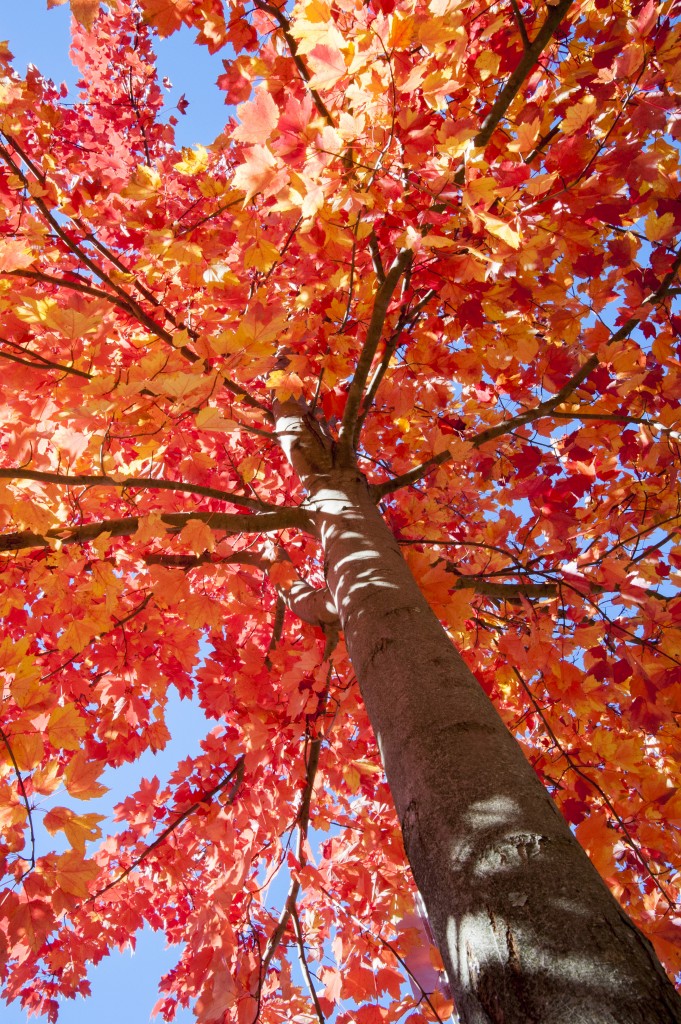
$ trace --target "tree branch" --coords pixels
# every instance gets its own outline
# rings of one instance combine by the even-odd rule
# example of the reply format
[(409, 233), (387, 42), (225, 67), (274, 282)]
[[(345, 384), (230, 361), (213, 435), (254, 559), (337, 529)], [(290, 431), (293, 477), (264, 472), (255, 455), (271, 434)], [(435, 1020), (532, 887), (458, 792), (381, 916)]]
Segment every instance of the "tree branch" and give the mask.
[[(209, 512), (159, 513), (159, 519), (173, 532), (178, 532), (193, 519), (203, 522), (215, 531), (229, 534), (269, 532), (294, 527), (309, 532), (314, 532), (309, 516), (303, 508), (284, 506), (275, 511), (250, 514), (238, 514)], [(61, 545), (80, 544), (92, 541), (105, 534), (114, 537), (133, 536), (138, 530), (142, 517), (129, 517), (121, 519), (105, 520), (78, 526), (66, 526), (56, 527), (41, 534), (28, 531), (0, 534), (0, 553), (33, 548), (50, 548)]]
[(309, 993), (313, 1003), (319, 1024), (326, 1024), (326, 1020), (320, 1004), (316, 990), (314, 986), (307, 961), (302, 930), (296, 906), (294, 904), (291, 914), (298, 948), (301, 970), (305, 979)]
[[(146, 314), (135, 298), (114, 282), (108, 274), (93, 260), (89, 257), (80, 244), (72, 239), (41, 197), (31, 194), (31, 199), (55, 233), (82, 264), (115, 293), (116, 299), (104, 290), (97, 289), (98, 295), (107, 299), (134, 318), (151, 333), (183, 355), (190, 363), (194, 364), (201, 361), (201, 357), (186, 345), (174, 346), (172, 334)], [(79, 228), (87, 237), (88, 241), (100, 251), (102, 255), (129, 278), (133, 279), (135, 286), (143, 297), (162, 313), (166, 320), (178, 329), (185, 329), (193, 341), (198, 338), (197, 333), (183, 323), (179, 323), (174, 316), (145, 286), (141, 284), (115, 254), (85, 230), (81, 222), (76, 221)], [(232, 394), (246, 405), (259, 410), (271, 421), (272, 415), (270, 410), (238, 383), (221, 374), (222, 385)], [(0, 144), (0, 156), (21, 180), (30, 192), (30, 181), (4, 145)], [(44, 184), (45, 177), (40, 173), (16, 139), (3, 133), (5, 137), (39, 181)], [(71, 288), (72, 283), (54, 277), (51, 282)]]
[[(515, 70), (510, 76), (501, 90), (479, 133), (473, 138), (475, 148), (482, 148), (487, 145), (495, 129), (505, 114), (518, 93), (525, 79), (537, 62), (539, 57), (554, 35), (574, 0), (562, 0), (555, 6), (551, 6), (546, 18), (533, 42), (526, 48)], [(454, 179), (457, 184), (462, 184), (465, 178), (465, 164), (462, 163), (457, 172)]]
[(327, 124), (333, 127), (333, 118), (317, 90), (309, 85), (311, 76), (304, 61), (298, 53), (298, 47), (296, 41), (291, 34), (289, 21), (281, 9), (262, 0), (254, 0), (254, 7), (273, 18), (281, 28), (284, 39), (301, 78), (306, 85), (316, 107), (321, 116), (326, 120)]
[[(296, 820), (298, 828), (297, 859), (301, 869), (306, 864), (306, 857), (304, 848), (307, 840), (311, 802), (319, 761), (321, 746), (324, 739), (323, 734), (319, 733), (310, 744), (306, 770), (306, 779)], [(301, 885), (299, 878), (292, 876), (288, 893), (277, 924), (267, 944), (261, 965), (260, 977), (262, 980), (283, 937), (290, 918), (294, 912)], [(326, 689), (320, 701), (319, 715), (323, 709), (327, 700), (331, 676), (331, 666), (329, 666)]]
[(10, 353), (0, 352), (0, 357), (26, 366), (30, 368), (40, 370), (53, 369), (63, 373), (77, 376), (87, 380), (92, 380), (92, 375), (88, 373), (63, 364), (56, 363), (29, 349), (25, 348), (17, 343), (0, 336), (0, 343), (8, 345), (25, 355), (29, 355), (39, 362), (32, 362), (26, 359), (23, 359)]
[[(30, 832), (31, 846), (31, 855), (28, 868), (22, 873), (17, 881), (18, 885), (32, 871), (35, 866), (36, 860), (36, 843), (31, 808), (23, 778), (8, 738), (4, 730), (0, 726), (0, 735), (5, 745), (16, 774), (21, 795), (26, 809)], [(27, 860), (25, 857), (20, 859)]]
[(226, 801), (226, 805), (230, 806), (234, 801), (243, 780), (244, 770), (244, 758), (242, 755), (237, 761), (235, 767), (214, 787), (202, 794), (201, 798), (180, 814), (174, 822), (163, 830), (155, 840), (147, 846), (141, 854), (121, 873), (101, 890), (91, 896), (85, 903), (89, 903), (99, 898), (122, 881), (156, 849), (192, 814), (199, 809), (202, 805), (210, 800), (234, 778), (234, 782)]
[(189, 493), (212, 498), (258, 512), (275, 511), (280, 507), (241, 495), (236, 495), (218, 488), (154, 478), (134, 477), (115, 479), (107, 476), (82, 474), (72, 475), (17, 468), (0, 468), (0, 479), (24, 479), (67, 486), (83, 486), (88, 487), (99, 486), (126, 489), (164, 490)]
[[(556, 408), (566, 403), (568, 399), (602, 361), (594, 352), (555, 395), (534, 407), (496, 425), (480, 432), (467, 440), (476, 448), (498, 437), (511, 432), (528, 423), (552, 415)], [(445, 450), (406, 473), (371, 487), (371, 492), (376, 502), (386, 495), (420, 480), (435, 468), (451, 460), (451, 453)], [(681, 267), (681, 251), (675, 258), (670, 269), (657, 289), (649, 296), (644, 299), (641, 305), (657, 305), (666, 297)], [(631, 317), (616, 331), (612, 333), (605, 346), (609, 346), (626, 339), (641, 322), (641, 318)], [(561, 412), (560, 417), (565, 419), (565, 413)]]
[(523, 42), (523, 46), (526, 51), (531, 49), (531, 43), (528, 36), (525, 24), (520, 11), (516, 0), (511, 0), (511, 4), (516, 22)]
[(502, 600), (517, 601), (523, 596), (528, 598), (555, 597), (559, 591), (558, 585), (554, 583), (510, 583), (498, 582), (474, 576), (466, 576), (457, 574), (455, 589), (462, 590), (474, 590), (476, 594)]
[(393, 262), (385, 278), (376, 291), (373, 308), (366, 336), (349, 389), (339, 436), (337, 452), (340, 464), (350, 461), (354, 453), (357, 420), (363, 393), (382, 333), (388, 308), (394, 292), (403, 273), (412, 262), (413, 254), (411, 250), (405, 249), (400, 252)]
[(580, 765), (576, 764), (571, 755), (563, 746), (558, 739), (546, 717), (542, 708), (523, 676), (512, 665), (512, 671), (527, 694), (534, 708), (555, 748), (565, 760), (569, 768), (593, 787), (601, 798), (617, 823), (624, 837), (624, 841), (632, 851), (639, 862), (671, 909), (675, 909), (678, 905), (669, 895), (651, 868), (638, 845), (633, 838), (625, 822), (617, 812), (608, 796), (602, 788)]
[(120, 294), (114, 294), (76, 278), (66, 278), (48, 274), (34, 270), (22, 269), (18, 270), (4, 271), (6, 275), (34, 280), (48, 284), (52, 284), (95, 297), (104, 299), (129, 314), (133, 314), (133, 309), (130, 303), (121, 299)]
[(360, 414), (358, 415), (355, 436), (357, 438), (363, 426), (365, 420), (372, 407), (380, 385), (389, 367), (390, 361), (397, 347), (401, 333), (413, 327), (418, 317), (427, 304), (436, 294), (435, 289), (429, 289), (418, 303), (411, 309), (401, 311), (398, 321), (387, 343), (380, 363), (374, 373), (365, 395)]

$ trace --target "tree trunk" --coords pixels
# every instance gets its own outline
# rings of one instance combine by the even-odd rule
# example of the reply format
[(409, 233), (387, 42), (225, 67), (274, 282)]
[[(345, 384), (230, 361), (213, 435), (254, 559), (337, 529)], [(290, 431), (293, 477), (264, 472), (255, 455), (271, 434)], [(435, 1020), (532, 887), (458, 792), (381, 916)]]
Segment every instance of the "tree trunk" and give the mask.
[(371, 499), (365, 480), (354, 468), (334, 468), (332, 445), (311, 427), (309, 418), (289, 412), (278, 424), (282, 444), (309, 494), (306, 505), (314, 516), (324, 550), (326, 576), (381, 755), (402, 830), (406, 852), (446, 968), (460, 1020), (466, 1024), (665, 1024), (681, 1023), (681, 1002), (648, 942), (616, 903), (487, 697), (456, 650), (420, 592), (393, 537)]

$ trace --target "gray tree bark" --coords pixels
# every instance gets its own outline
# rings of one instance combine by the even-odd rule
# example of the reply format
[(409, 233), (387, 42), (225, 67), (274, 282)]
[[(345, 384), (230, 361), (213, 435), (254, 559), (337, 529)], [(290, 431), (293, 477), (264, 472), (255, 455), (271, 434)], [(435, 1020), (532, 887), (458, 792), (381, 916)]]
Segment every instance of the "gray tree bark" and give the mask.
[(300, 408), (290, 403), (281, 409), (276, 427), (283, 447), (309, 495), (305, 503), (313, 518), (324, 550), (326, 577), (379, 748), (403, 834), (406, 852), (449, 978), (462, 1024), (681, 1024), (681, 1001), (647, 941), (615, 901), (488, 699), (424, 599), (356, 467), (335, 466), (334, 446)]

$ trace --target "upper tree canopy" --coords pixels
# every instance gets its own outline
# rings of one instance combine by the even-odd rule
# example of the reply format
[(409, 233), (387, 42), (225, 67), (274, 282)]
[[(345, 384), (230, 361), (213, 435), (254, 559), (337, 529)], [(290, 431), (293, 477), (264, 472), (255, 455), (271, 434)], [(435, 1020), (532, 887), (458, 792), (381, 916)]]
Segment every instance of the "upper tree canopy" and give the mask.
[[(71, 0), (81, 92), (67, 97), (33, 67), (21, 80), (0, 48), (0, 281), (2, 726), (0, 748), (2, 958), (8, 994), (54, 1017), (57, 996), (86, 992), (85, 969), (147, 922), (185, 948), (163, 986), (162, 1013), (197, 996), (202, 1022), (238, 1012), (240, 1024), (329, 1014), (343, 1000), (338, 1022), (395, 1021), (418, 1002), (412, 1023), (448, 1012), (443, 994), (412, 996), (405, 964), (420, 943), (399, 832), (371, 733), (342, 643), (333, 651), (333, 610), (324, 605), (324, 572), (300, 484), (275, 435), (273, 404), (302, 399), (312, 419), (365, 474), (424, 592), (619, 899), (653, 942), (671, 973), (681, 970), (676, 912), (681, 845), (679, 601), (672, 596), (679, 569), (679, 336), (681, 28), (674, 0), (562, 0), (557, 4), (519, 0), (305, 0), (285, 5), (198, 0)], [(199, 28), (198, 43), (224, 54), (227, 126), (210, 146), (176, 152), (151, 43), (185, 24)], [(164, 787), (153, 778), (118, 806), (114, 827), (79, 802), (101, 794), (100, 774), (168, 741), (164, 712), (170, 684), (217, 721), (197, 757), (187, 757)], [(316, 1007), (289, 969), (298, 941), (318, 975)], [(293, 879), (279, 927), (266, 887), (278, 870)], [(319, 849), (309, 847), (308, 825), (328, 834)]]

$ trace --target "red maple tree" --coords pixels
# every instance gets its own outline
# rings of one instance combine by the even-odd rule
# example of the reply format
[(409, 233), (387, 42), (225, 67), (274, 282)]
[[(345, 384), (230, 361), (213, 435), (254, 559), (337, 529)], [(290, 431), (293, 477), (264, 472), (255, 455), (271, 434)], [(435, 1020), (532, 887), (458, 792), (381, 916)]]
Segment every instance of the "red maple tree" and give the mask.
[[(59, 999), (87, 993), (86, 969), (148, 924), (182, 947), (177, 966), (161, 981), (163, 1018), (193, 1001), (200, 1022), (388, 1022), (444, 1019), (452, 1010), (442, 984), (430, 992), (409, 967), (417, 955), (438, 959), (415, 924), (413, 870), (462, 1022), (681, 1021), (678, 1000), (651, 947), (673, 975), (681, 971), (679, 921), (681, 646), (679, 642), (679, 351), (681, 24), (675, 1), (298, 0), (286, 6), (264, 0), (71, 0), (80, 93), (74, 102), (32, 68), (20, 79), (0, 49), (0, 262), (2, 655), (0, 952), (6, 996), (55, 1020)], [(198, 29), (197, 44), (228, 54), (219, 84), (236, 113), (212, 145), (175, 152), (150, 42), (185, 25)], [(115, 830), (78, 803), (102, 793), (101, 773), (165, 745), (169, 687), (200, 703), (212, 725), (198, 757), (184, 759), (165, 786), (152, 778), (117, 806)], [(291, 878), (283, 906), (269, 906), (266, 888), (278, 872)], [(63, 852), (45, 852), (37, 824), (64, 837)]]

